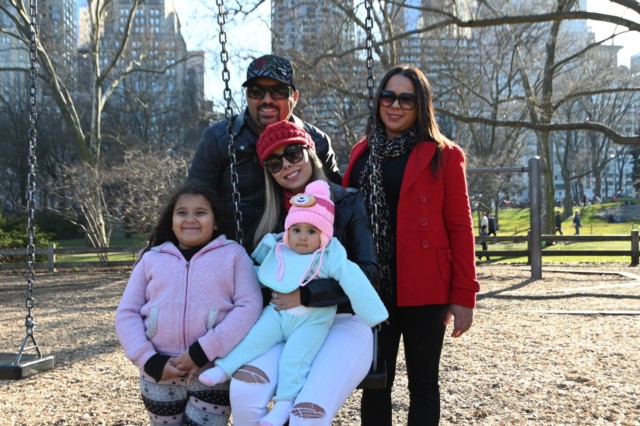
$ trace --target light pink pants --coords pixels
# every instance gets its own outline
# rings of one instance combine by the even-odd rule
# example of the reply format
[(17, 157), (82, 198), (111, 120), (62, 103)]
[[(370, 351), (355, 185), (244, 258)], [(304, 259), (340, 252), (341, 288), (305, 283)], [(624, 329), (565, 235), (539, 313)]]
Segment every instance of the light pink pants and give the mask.
[[(366, 375), (371, 367), (373, 352), (372, 330), (359, 317), (348, 314), (338, 314), (323, 345), (313, 363), (305, 384), (295, 400), (289, 422), (289, 426), (316, 426), (321, 425), (330, 426), (335, 415), (353, 391)], [(233, 426), (255, 426), (268, 412), (267, 405), (273, 396), (277, 383), (279, 359), (284, 344), (278, 344), (248, 364), (263, 371), (269, 379), (269, 383), (250, 383), (232, 378), (230, 388)]]

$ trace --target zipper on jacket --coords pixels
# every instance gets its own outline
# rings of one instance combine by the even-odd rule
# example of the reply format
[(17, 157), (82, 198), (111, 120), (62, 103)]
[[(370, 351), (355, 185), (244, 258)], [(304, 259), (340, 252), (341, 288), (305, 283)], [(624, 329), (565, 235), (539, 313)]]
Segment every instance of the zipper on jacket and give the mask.
[(185, 285), (184, 304), (182, 324), (183, 332), (183, 348), (188, 349), (186, 338), (187, 330), (186, 321), (187, 323), (187, 311), (188, 307), (187, 300), (188, 302), (189, 284), (189, 271), (190, 261), (186, 261), (186, 265), (185, 266), (186, 270), (185, 279)]

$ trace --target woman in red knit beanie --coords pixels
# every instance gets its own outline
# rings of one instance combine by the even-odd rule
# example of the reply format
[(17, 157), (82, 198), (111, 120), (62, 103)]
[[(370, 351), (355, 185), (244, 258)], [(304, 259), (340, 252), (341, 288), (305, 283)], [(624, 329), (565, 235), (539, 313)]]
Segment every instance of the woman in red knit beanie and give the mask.
[[(272, 301), (282, 311), (303, 305), (308, 307), (337, 306), (337, 314), (323, 345), (314, 359), (303, 387), (295, 399), (289, 417), (289, 425), (330, 425), (338, 410), (370, 370), (372, 359), (372, 335), (370, 327), (352, 311), (348, 298), (334, 279), (312, 280), (308, 285), (286, 294), (272, 295)], [(304, 130), (291, 121), (281, 121), (268, 126), (260, 136), (256, 148), (264, 172), (266, 184), (266, 201), (263, 214), (257, 226), (254, 239), (256, 245), (265, 234), (284, 231), (285, 216), (291, 207), (290, 198), (303, 192), (307, 184), (316, 180), (326, 180), (312, 140)], [(235, 374), (231, 381), (231, 401), (234, 423), (240, 425), (254, 425), (268, 413), (267, 405), (272, 397), (278, 382), (278, 365), (284, 344), (280, 343), (242, 368), (249, 374)], [(378, 270), (372, 235), (363, 199), (357, 191), (351, 191), (329, 182), (332, 201), (335, 207), (334, 234), (345, 248), (349, 259), (360, 267), (370, 281), (377, 279)]]
[[(297, 194), (303, 192), (307, 183), (316, 180), (327, 180), (322, 169), (322, 164), (316, 154), (314, 143), (308, 133), (291, 121), (281, 121), (268, 126), (258, 140), (256, 148), (259, 159), (264, 168), (267, 200), (264, 213), (257, 226), (254, 236), (254, 246), (258, 244), (262, 237), (277, 227), (277, 221), (281, 216), (283, 206), (287, 212), (290, 206), (288, 199)], [(283, 200), (283, 202), (270, 202), (270, 200)]]

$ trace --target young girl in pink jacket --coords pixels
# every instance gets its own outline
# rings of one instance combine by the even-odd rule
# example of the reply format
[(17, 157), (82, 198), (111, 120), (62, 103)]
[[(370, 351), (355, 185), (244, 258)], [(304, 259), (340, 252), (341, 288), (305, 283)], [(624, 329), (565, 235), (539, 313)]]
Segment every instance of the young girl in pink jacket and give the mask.
[(195, 182), (189, 182), (174, 193), (164, 210), (141, 258), (134, 268), (115, 315), (116, 330), (127, 357), (140, 368), (140, 382), (142, 397), (152, 424), (194, 424), (203, 425), (226, 424), (230, 414), (228, 384), (212, 387), (205, 386), (196, 379), (202, 367), (211, 367), (214, 359), (225, 356), (243, 338), (260, 315), (262, 308), (262, 298), (253, 263), (242, 246), (226, 238), (224, 234), (233, 230), (229, 226), (229, 215), (210, 189)]

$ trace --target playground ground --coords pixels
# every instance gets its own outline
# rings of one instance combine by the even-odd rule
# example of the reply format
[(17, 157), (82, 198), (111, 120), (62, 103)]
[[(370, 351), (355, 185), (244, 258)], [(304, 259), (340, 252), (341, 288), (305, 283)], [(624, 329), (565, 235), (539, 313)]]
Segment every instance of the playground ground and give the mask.
[[(589, 266), (569, 265), (543, 269), (543, 280), (531, 281), (527, 267), (508, 267), (483, 264), (478, 269), (481, 291), (472, 329), (460, 339), (446, 338), (441, 369), (442, 425), (640, 425), (640, 269), (609, 265)], [(114, 312), (128, 277), (128, 271), (111, 269), (36, 275), (36, 336), (45, 355), (55, 355), (56, 368), (19, 381), (0, 381), (0, 425), (145, 425), (147, 421), (139, 396), (135, 369), (121, 352), (113, 326)], [(16, 352), (24, 334), (26, 279), (21, 275), (0, 274), (0, 352)], [(394, 425), (406, 424), (408, 405), (404, 365), (401, 360), (394, 390)], [(334, 420), (334, 425), (359, 425), (358, 410), (359, 394), (356, 390)]]

